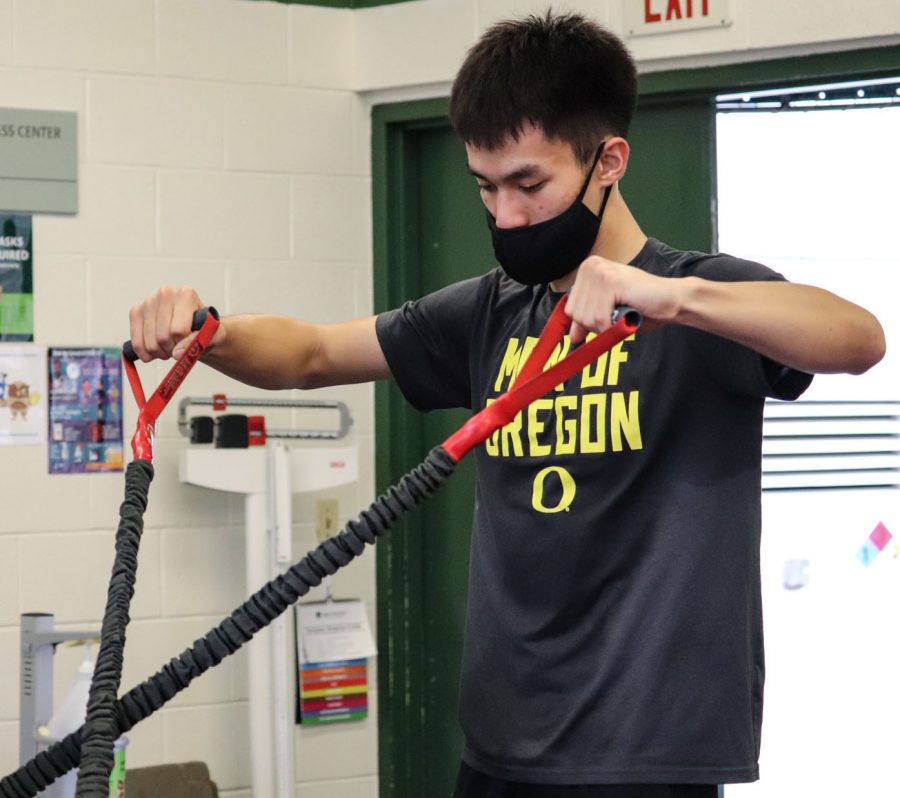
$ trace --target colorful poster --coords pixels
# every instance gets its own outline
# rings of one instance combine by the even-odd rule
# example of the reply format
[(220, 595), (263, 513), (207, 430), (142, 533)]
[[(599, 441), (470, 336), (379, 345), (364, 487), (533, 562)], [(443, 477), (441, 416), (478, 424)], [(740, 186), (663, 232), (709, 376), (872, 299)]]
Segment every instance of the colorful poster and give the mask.
[(363, 720), (368, 716), (368, 684), (367, 657), (376, 655), (376, 649), (369, 625), (365, 604), (359, 599), (328, 600), (324, 602), (312, 602), (298, 605), (295, 609), (295, 621), (297, 633), (297, 659), (299, 670), (298, 722), (305, 724), (324, 724), (337, 722)]
[(50, 474), (86, 473), (119, 471), (123, 470), (122, 377), (121, 350), (116, 348), (76, 348), (54, 347), (48, 353), (49, 420), (48, 449)]
[(46, 430), (46, 374), (45, 365), (46, 351), (43, 347), (31, 346), (0, 345), (0, 445), (37, 444), (44, 442)]
[(28, 215), (18, 215), (1, 214), (0, 219), (0, 341), (33, 341), (32, 236), (32, 217)]
[(340, 661), (304, 664), (300, 666), (300, 723), (305, 724), (324, 724), (365, 719), (368, 715), (368, 683), (366, 658)]

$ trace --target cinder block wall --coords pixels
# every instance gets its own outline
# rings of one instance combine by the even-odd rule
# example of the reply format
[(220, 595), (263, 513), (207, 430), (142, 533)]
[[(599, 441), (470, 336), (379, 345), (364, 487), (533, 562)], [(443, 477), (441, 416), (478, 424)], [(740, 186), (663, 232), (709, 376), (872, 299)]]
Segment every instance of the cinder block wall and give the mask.
[[(369, 109), (374, 102), (444, 93), (465, 51), (484, 27), (499, 18), (543, 9), (547, 4), (517, 0), (425, 0), (354, 11), (251, 0), (0, 0), (0, 106), (77, 111), (79, 120), (80, 212), (76, 217), (34, 217), (35, 338), (40, 345), (119, 345), (127, 332), (127, 309), (161, 284), (190, 284), (223, 312), (265, 311), (325, 322), (371, 313), (371, 235)], [(65, 629), (95, 626), (101, 616), (122, 484), (120, 475), (48, 477), (45, 447), (0, 448), (0, 482), (4, 499), (0, 541), (0, 773), (16, 767), (18, 742), (18, 615), (30, 611), (54, 612)], [(162, 421), (122, 687), (141, 681), (245, 598), (242, 500), (178, 484), (177, 459), (186, 441), (178, 436), (171, 410)], [(900, 0), (796, 2), (733, 0), (732, 27), (629, 40), (642, 70), (704, 65), (899, 41)], [(207, 762), (225, 797), (249, 796), (245, 658), (242, 653), (212, 671), (130, 734), (129, 766), (198, 758)], [(376, 690), (372, 693), (372, 717), (362, 724), (296, 732), (298, 790), (300, 798), (375, 798), (377, 792)], [(344, 521), (373, 498), (373, 399), (368, 385), (316, 392), (351, 404), (362, 469), (358, 484), (334, 492)], [(337, 594), (362, 597), (375, 610), (374, 559), (371, 552), (336, 578)], [(183, 389), (185, 394), (253, 396), (256, 392), (200, 367)], [(295, 553), (314, 547), (314, 495), (294, 501)], [(572, 0), (563, 6), (584, 12), (624, 34), (620, 0)], [(77, 664), (79, 651), (58, 650), (56, 692), (62, 694)], [(146, 384), (156, 385), (165, 369), (153, 365), (142, 370)], [(130, 437), (136, 416), (126, 390), (125, 434)]]
[[(192, 285), (223, 312), (268, 311), (328, 322), (371, 313), (370, 179), (365, 105), (351, 89), (352, 15), (350, 11), (237, 0), (0, 0), (0, 107), (71, 110), (78, 113), (80, 200), (78, 216), (34, 216), (35, 340), (43, 346), (118, 345), (127, 337), (128, 308), (160, 285)], [(63, 628), (96, 628), (102, 615), (123, 483), (121, 475), (48, 476), (46, 446), (0, 448), (0, 473), (4, 510), (0, 528), (0, 774), (12, 770), (18, 763), (18, 617), (21, 612), (52, 611)], [(243, 499), (178, 484), (178, 457), (186, 442), (176, 431), (174, 405), (162, 419), (126, 653), (123, 689), (146, 678), (245, 599)], [(129, 734), (128, 766), (198, 758), (206, 761), (225, 796), (249, 796), (245, 652), (238, 652)], [(341, 729), (297, 730), (299, 795), (349, 798), (375, 795), (377, 762), (374, 712), (371, 720)], [(355, 419), (351, 440), (360, 446), (361, 480), (334, 492), (344, 521), (372, 498), (372, 399), (369, 385), (316, 393), (349, 402)], [(374, 611), (374, 560), (370, 554), (334, 580), (337, 594), (363, 598)], [(183, 395), (261, 395), (200, 366), (182, 388)], [(314, 494), (294, 501), (295, 553), (314, 548)], [(56, 695), (65, 692), (80, 656), (79, 649), (58, 649)], [(135, 429), (136, 413), (126, 385), (125, 444)], [(140, 370), (146, 387), (155, 387), (166, 369), (150, 365)], [(271, 425), (285, 426), (292, 418), (269, 415)]]
[[(552, 3), (541, 0), (426, 0), (359, 10), (354, 14), (355, 40), (353, 86), (362, 92), (430, 85), (435, 94), (445, 94), (464, 53), (481, 30), (498, 20), (529, 13), (544, 13), (548, 7), (579, 12), (596, 20), (622, 36), (635, 56), (640, 71), (697, 67), (900, 42), (900, 0), (862, 0), (853, 4), (837, 0), (729, 0), (731, 24), (669, 34), (630, 36), (625, 9), (634, 5), (666, 18), (670, 0), (566, 0)], [(686, 16), (689, 4), (700, 15), (701, 3), (673, 0), (672, 17), (676, 7)], [(710, 5), (712, 12), (727, 4), (713, 1)]]

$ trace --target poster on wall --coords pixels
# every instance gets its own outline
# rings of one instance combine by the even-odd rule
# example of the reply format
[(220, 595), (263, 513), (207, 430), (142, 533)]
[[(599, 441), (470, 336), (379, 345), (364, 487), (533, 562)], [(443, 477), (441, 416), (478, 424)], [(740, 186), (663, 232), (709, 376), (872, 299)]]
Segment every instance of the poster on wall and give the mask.
[(363, 720), (368, 717), (368, 691), (367, 658), (319, 663), (308, 663), (300, 665), (300, 695), (298, 719), (301, 724), (311, 725)]
[(123, 467), (122, 380), (121, 350), (113, 347), (81, 348), (53, 347), (48, 352), (49, 425), (48, 432), (49, 473), (54, 474), (91, 473), (121, 471)]
[(32, 445), (44, 442), (46, 433), (46, 376), (45, 365), (46, 351), (43, 347), (0, 344), (0, 445)]
[(376, 655), (376, 647), (372, 636), (365, 604), (359, 599), (328, 600), (324, 602), (311, 602), (298, 605), (295, 609), (299, 687), (297, 721), (302, 724), (328, 724), (338, 722), (364, 720), (368, 715), (368, 657)]
[(32, 216), (16, 214), (0, 214), (0, 341), (33, 341), (32, 235)]

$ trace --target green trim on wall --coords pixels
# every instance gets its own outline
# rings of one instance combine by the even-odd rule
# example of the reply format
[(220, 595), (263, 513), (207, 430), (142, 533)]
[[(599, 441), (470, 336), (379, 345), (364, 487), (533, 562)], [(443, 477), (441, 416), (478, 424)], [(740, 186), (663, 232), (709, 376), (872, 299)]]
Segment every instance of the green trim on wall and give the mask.
[[(419, 755), (424, 748), (421, 708), (425, 702), (421, 607), (423, 581), (420, 551), (421, 537), (410, 529), (419, 519), (407, 518), (376, 546), (378, 597), (376, 612), (380, 640), (378, 673), (379, 795), (383, 798), (418, 798), (426, 794)], [(404, 139), (407, 131), (447, 122), (448, 102), (446, 98), (377, 106), (372, 110), (372, 150), (374, 311), (385, 311), (420, 293), (416, 269), (412, 267), (416, 249), (416, 198), (409, 167), (410, 153)], [(419, 462), (424, 443), (421, 429), (410, 416), (411, 411), (394, 384), (381, 381), (375, 387), (377, 419), (375, 441), (376, 485), (379, 493)]]
[(406, 2), (411, 2), (414, 0), (275, 0), (275, 2), (286, 4), (306, 5), (336, 8), (355, 9), (360, 9), (401, 3)]
[(372, 152), (374, 257), (375, 267), (374, 304), (376, 312), (387, 310), (412, 295), (418, 286), (406, 284), (410, 278), (409, 269), (387, 267), (390, 261), (402, 266), (407, 264), (408, 237), (404, 231), (406, 223), (403, 215), (409, 208), (406, 192), (407, 184), (404, 174), (405, 159), (402, 146), (404, 132), (412, 129), (446, 123), (449, 105), (449, 98), (437, 98), (376, 106), (372, 110)]
[(644, 97), (661, 94), (686, 92), (716, 94), (774, 84), (786, 87), (836, 79), (858, 79), (894, 76), (900, 71), (900, 46), (894, 46), (786, 58), (740, 64), (731, 64), (722, 66), (648, 73), (639, 77), (640, 95)]

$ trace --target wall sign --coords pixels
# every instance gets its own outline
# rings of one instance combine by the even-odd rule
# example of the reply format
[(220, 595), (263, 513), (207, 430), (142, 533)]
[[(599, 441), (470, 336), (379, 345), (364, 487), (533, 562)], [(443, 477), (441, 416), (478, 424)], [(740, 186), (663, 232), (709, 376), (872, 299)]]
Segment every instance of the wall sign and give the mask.
[(0, 345), (0, 445), (41, 444), (46, 438), (46, 350), (42, 347), (9, 345)]
[(76, 213), (78, 209), (77, 173), (77, 114), (69, 112), (0, 108), (0, 210), (28, 212)]
[(124, 458), (122, 415), (122, 375), (121, 348), (79, 348), (53, 347), (48, 352), (49, 427), (48, 444), (49, 473), (57, 474), (122, 471)]
[(322, 602), (311, 602), (298, 605), (296, 609), (298, 628), (298, 652), (301, 663), (317, 663), (374, 656), (376, 651), (368, 620), (364, 603), (360, 600), (345, 599)]
[(726, 27), (732, 23), (730, 0), (623, 0), (623, 9), (626, 33), (631, 37), (662, 33), (673, 33), (690, 30), (713, 27)]
[(32, 234), (32, 218), (28, 215), (12, 215), (0, 214), (0, 341), (33, 341)]
[(368, 716), (368, 691), (367, 658), (300, 665), (300, 687), (299, 722), (303, 724), (325, 724), (338, 722), (362, 720)]

